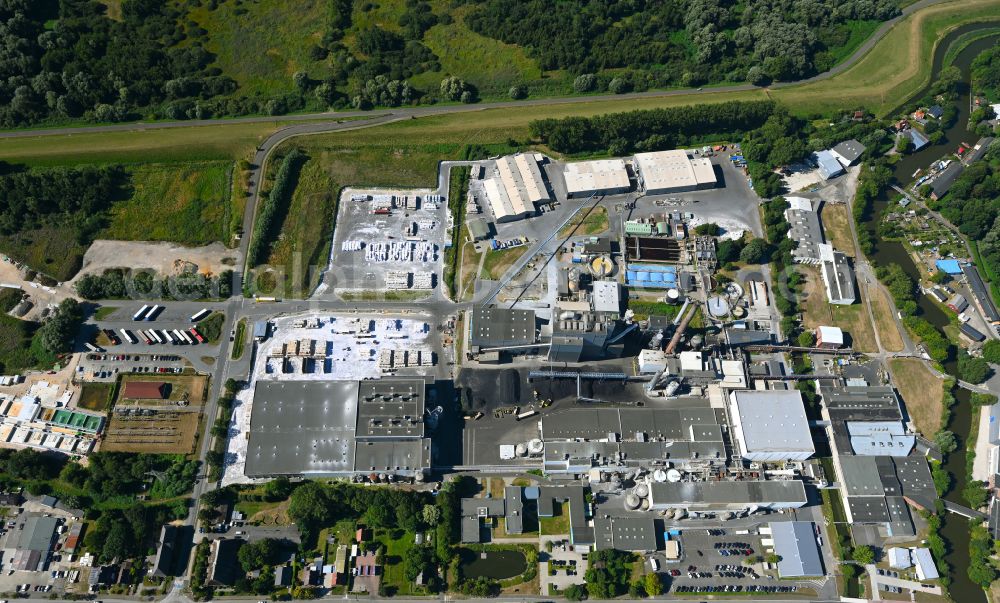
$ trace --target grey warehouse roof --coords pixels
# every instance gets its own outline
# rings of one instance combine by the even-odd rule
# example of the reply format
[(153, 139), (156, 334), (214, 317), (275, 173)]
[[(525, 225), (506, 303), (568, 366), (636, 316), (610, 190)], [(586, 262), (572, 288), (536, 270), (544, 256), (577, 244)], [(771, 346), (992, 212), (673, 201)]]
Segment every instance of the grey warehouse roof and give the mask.
[(424, 436), (424, 392), (427, 384), (421, 379), (379, 379), (362, 381), (358, 387), (358, 409), (357, 438), (377, 438), (382, 437), (405, 438), (418, 438)]
[(535, 313), (531, 310), (520, 310), (477, 306), (473, 308), (470, 324), (470, 345), (482, 347), (499, 347), (534, 344), (536, 339), (535, 324)]
[(773, 522), (769, 524), (771, 529), (775, 553), (782, 558), (778, 563), (778, 571), (780, 577), (824, 576), (815, 530), (815, 526), (812, 522), (796, 521), (789, 522)]
[(794, 390), (752, 391), (734, 391), (731, 398), (735, 401), (734, 428), (739, 432), (748, 452), (762, 451), (815, 451), (801, 393)]
[(635, 552), (657, 551), (657, 540), (654, 520), (651, 516), (637, 517), (615, 517), (599, 517), (594, 519), (595, 545), (598, 550), (613, 549)]
[(761, 504), (780, 503), (803, 504), (807, 501), (803, 483), (797, 480), (783, 481), (721, 481), (699, 482), (655, 482), (650, 484), (652, 504)]
[(46, 552), (50, 549), (52, 542), (58, 523), (58, 518), (52, 517), (32, 516), (26, 520), (18, 540), (17, 549), (41, 552)]
[(428, 467), (430, 442), (424, 439), (424, 379), (410, 379), (387, 379), (364, 381), (259, 381), (256, 386), (251, 414), (245, 473), (251, 477), (298, 474), (327, 475), (350, 473), (356, 470), (369, 471), (413, 470)]
[(245, 472), (250, 477), (284, 474), (298, 474), (351, 472), (354, 467), (354, 444), (359, 382), (355, 381), (258, 381), (254, 394)]

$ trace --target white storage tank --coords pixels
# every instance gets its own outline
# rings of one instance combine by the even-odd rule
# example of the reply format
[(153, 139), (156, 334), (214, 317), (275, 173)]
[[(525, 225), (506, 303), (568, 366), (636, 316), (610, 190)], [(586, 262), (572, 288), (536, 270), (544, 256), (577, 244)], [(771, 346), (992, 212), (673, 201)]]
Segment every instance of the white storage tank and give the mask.
[(647, 484), (643, 483), (639, 483), (634, 487), (633, 492), (635, 495), (641, 498), (645, 498), (649, 496), (649, 488)]
[(542, 454), (544, 447), (542, 440), (537, 438), (534, 438), (528, 442), (528, 450), (529, 454), (534, 455), (538, 455)]

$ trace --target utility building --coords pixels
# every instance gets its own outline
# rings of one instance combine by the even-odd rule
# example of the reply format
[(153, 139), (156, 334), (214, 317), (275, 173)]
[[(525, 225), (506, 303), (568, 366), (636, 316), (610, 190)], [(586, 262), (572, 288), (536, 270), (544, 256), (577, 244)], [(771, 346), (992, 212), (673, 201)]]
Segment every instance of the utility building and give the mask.
[(712, 188), (717, 185), (717, 180), (711, 160), (707, 157), (691, 158), (685, 150), (673, 150), (635, 154), (635, 162), (639, 183), (649, 195), (677, 193)]
[(594, 194), (618, 194), (628, 192), (632, 186), (624, 160), (620, 159), (599, 160), (570, 163), (565, 166), (564, 176), (568, 197), (572, 198), (587, 197)]

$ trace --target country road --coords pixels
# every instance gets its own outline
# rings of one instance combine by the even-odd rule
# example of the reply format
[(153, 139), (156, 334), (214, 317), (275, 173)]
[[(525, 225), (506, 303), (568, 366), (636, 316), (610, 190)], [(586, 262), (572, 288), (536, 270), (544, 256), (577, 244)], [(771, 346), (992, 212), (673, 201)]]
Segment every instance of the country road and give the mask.
[[(139, 122), (103, 125), (17, 130), (0, 132), (0, 139), (28, 138), (91, 133), (99, 133), (213, 126), (231, 124), (246, 124), (285, 121), (317, 121), (315, 133), (341, 129), (334, 127), (327, 131), (321, 128), (339, 125), (335, 122), (325, 121), (349, 118), (370, 117), (374, 114), (382, 114), (392, 120), (432, 116), (494, 109), (588, 103), (607, 101), (692, 95), (692, 100), (703, 94), (749, 91), (761, 88), (747, 84), (738, 85), (651, 91), (616, 95), (610, 94), (532, 99), (528, 100), (397, 108), (388, 110), (364, 111), (334, 111), (276, 116), (262, 116), (179, 121)], [(848, 69), (860, 60), (895, 25), (912, 13), (932, 5), (955, 0), (921, 0), (902, 9), (901, 15), (884, 23), (849, 57), (829, 70), (806, 79), (793, 82), (781, 82), (771, 85), (769, 90), (807, 84), (828, 79)], [(279, 131), (295, 130), (305, 126), (293, 125)], [(377, 125), (366, 119), (365, 125)]]

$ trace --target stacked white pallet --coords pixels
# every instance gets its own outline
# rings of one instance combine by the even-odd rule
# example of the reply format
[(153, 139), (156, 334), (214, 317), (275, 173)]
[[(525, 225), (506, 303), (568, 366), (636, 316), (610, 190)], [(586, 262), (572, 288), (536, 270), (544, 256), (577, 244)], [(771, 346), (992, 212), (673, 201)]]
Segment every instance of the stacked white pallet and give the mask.
[(410, 275), (408, 272), (400, 271), (390, 271), (386, 273), (386, 288), (398, 290), (401, 289), (408, 289), (410, 286)]
[(389, 349), (380, 349), (377, 364), (379, 368), (384, 371), (393, 368), (393, 350)]
[(360, 251), (364, 247), (364, 243), (362, 241), (352, 240), (347, 240), (342, 242), (341, 249), (342, 247), (342, 251), (347, 252)]
[(413, 273), (413, 279), (412, 288), (417, 289), (433, 289), (433, 273), (424, 271), (422, 272), (417, 272)]

